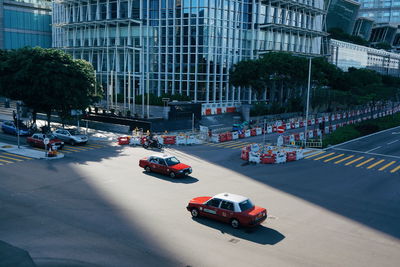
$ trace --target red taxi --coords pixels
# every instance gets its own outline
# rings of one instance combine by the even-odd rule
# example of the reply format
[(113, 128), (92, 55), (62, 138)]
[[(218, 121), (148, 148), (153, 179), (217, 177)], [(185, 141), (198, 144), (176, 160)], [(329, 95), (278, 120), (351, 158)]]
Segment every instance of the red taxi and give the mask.
[(148, 157), (144, 158), (139, 161), (139, 166), (143, 168), (148, 172), (157, 172), (163, 174), (168, 175), (172, 178), (183, 176), (187, 176), (193, 172), (191, 166), (181, 163), (175, 156), (163, 155), (153, 155)]
[(64, 145), (64, 142), (58, 139), (53, 135), (51, 134), (47, 134), (47, 135), (39, 133), (36, 133), (31, 136), (32, 137), (27, 137), (26, 141), (30, 146), (34, 147), (45, 148), (44, 139), (47, 138), (49, 139), (49, 143), (48, 143), (47, 147), (51, 146), (54, 149), (62, 149)]
[(187, 207), (193, 217), (197, 217), (201, 216), (224, 222), (229, 223), (234, 228), (238, 228), (241, 226), (245, 226), (250, 227), (260, 225), (267, 217), (267, 210), (264, 208), (256, 206), (251, 202), (249, 198), (242, 196), (229, 193), (222, 193), (212, 197), (208, 196), (195, 198), (190, 201)]

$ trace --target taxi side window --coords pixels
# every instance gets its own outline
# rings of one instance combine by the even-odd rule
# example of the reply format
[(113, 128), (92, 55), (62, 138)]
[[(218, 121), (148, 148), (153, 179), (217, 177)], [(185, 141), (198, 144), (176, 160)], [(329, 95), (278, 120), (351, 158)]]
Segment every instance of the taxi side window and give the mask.
[(207, 202), (207, 205), (214, 207), (219, 207), (220, 202), (221, 204), (221, 199), (214, 198)]
[(222, 209), (224, 209), (228, 210), (233, 211), (234, 209), (233, 203), (226, 201), (222, 201), (221, 206)]
[(158, 160), (160, 165), (166, 165), (164, 159), (159, 158)]

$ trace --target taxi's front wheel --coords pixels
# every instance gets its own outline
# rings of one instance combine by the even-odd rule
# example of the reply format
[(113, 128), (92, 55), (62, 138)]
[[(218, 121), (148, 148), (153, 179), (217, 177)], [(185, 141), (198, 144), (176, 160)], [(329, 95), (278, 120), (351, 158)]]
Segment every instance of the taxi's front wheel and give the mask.
[(199, 217), (199, 211), (195, 208), (194, 207), (191, 211), (191, 213), (192, 217), (197, 218), (195, 217)]

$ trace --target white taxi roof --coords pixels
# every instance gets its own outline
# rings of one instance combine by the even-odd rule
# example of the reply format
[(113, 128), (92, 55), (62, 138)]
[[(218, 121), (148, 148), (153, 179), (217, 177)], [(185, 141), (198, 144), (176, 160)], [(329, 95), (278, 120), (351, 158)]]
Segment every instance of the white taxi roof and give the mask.
[(229, 193), (221, 193), (216, 195), (212, 198), (218, 198), (223, 200), (232, 201), (230, 202), (240, 203), (246, 200), (248, 200), (248, 198), (243, 196)]
[(151, 157), (163, 158), (163, 159), (172, 157), (172, 155), (162, 154), (155, 154), (148, 156)]

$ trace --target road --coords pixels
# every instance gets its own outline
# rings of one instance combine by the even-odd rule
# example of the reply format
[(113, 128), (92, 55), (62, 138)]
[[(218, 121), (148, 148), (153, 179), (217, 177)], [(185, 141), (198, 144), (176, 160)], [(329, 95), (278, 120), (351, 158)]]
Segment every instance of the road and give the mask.
[[(37, 266), (263, 266), (398, 266), (400, 245), (400, 217), (399, 172), (381, 171), (371, 168), (325, 162), (317, 156), (291, 163), (275, 165), (244, 165), (239, 158), (240, 143), (224, 147), (212, 145), (169, 147), (164, 152), (176, 155), (184, 162), (192, 165), (194, 171), (191, 177), (183, 179), (174, 179), (144, 172), (138, 166), (139, 159), (152, 153), (140, 147), (106, 146), (96, 149), (67, 154), (64, 159), (55, 161), (35, 160), (26, 160), (0, 166), (2, 185), (0, 189), (1, 212), (0, 217), (0, 235), (2, 240), (29, 251)], [(222, 192), (230, 192), (249, 196), (255, 203), (268, 209), (269, 217), (259, 228), (234, 230), (228, 225), (203, 219), (192, 219), (185, 207), (190, 199), (197, 196), (213, 195)], [(371, 147), (383, 144), (378, 135)]]

